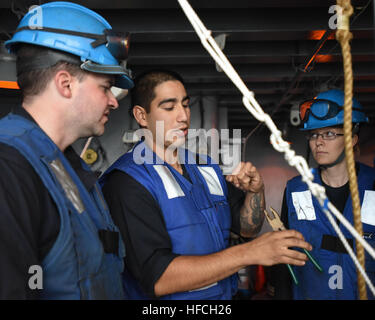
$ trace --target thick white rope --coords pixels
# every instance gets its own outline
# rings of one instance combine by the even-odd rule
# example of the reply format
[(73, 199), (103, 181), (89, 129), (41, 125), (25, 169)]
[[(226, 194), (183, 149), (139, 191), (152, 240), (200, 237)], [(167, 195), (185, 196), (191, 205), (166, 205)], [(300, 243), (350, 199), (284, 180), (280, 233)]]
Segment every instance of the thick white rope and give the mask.
[(363, 269), (353, 251), (330, 212), (331, 211), (335, 216), (362, 245), (369, 254), (375, 259), (375, 251), (358, 233), (346, 218), (328, 201), (324, 187), (318, 184), (313, 182), (313, 175), (305, 159), (301, 156), (297, 156), (288, 143), (282, 139), (282, 135), (269, 115), (264, 112), (254, 97), (254, 93), (249, 90), (231, 64), (218, 46), (216, 42), (212, 37), (210, 31), (206, 28), (190, 5), (187, 0), (177, 0), (193, 27), (200, 39), (204, 47), (243, 95), (243, 102), (246, 108), (257, 120), (265, 123), (271, 132), (270, 140), (275, 150), (283, 153), (286, 160), (291, 166), (295, 167), (302, 177), (302, 180), (307, 184), (313, 195), (317, 198), (327, 217), (359, 271), (363, 276), (374, 296), (375, 294), (375, 289), (366, 273)]

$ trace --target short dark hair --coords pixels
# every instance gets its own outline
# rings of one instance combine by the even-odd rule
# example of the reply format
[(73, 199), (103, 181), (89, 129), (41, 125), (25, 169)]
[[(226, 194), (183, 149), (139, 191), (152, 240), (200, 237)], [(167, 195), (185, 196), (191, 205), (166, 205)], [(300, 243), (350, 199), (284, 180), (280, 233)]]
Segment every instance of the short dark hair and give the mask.
[(79, 65), (74, 64), (64, 61), (59, 61), (53, 66), (44, 68), (28, 70), (24, 70), (25, 62), (30, 61), (36, 61), (41, 59), (45, 56), (47, 51), (53, 52), (54, 50), (39, 46), (27, 44), (20, 44), (16, 49), (16, 53), (17, 59), (16, 63), (17, 71), (17, 80), (23, 100), (41, 93), (44, 91), (50, 81), (59, 70), (67, 70), (72, 75), (78, 78), (80, 82), (88, 73), (81, 69)]
[(135, 105), (139, 105), (145, 109), (148, 114), (150, 111), (150, 105), (152, 101), (155, 97), (155, 93), (154, 91), (155, 87), (167, 81), (178, 81), (185, 85), (183, 78), (177, 73), (173, 71), (164, 69), (154, 69), (145, 72), (136, 77), (134, 81), (134, 87), (131, 91), (131, 101), (132, 105), (129, 111), (132, 115), (132, 110)]

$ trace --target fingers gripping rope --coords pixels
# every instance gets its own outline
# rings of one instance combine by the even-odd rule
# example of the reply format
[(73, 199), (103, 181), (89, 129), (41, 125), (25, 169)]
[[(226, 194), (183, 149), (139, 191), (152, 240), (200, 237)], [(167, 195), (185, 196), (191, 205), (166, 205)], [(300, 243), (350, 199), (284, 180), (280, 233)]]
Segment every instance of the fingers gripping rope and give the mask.
[(288, 143), (282, 139), (281, 131), (279, 131), (269, 115), (265, 113), (255, 99), (253, 92), (249, 91), (244, 83), (232, 66), (215, 41), (211, 36), (211, 32), (207, 30), (188, 2), (187, 0), (177, 0), (185, 13), (200, 39), (204, 47), (243, 95), (243, 103), (247, 110), (258, 120), (265, 123), (271, 132), (270, 140), (273, 146), (276, 150), (285, 154), (285, 158), (289, 165), (294, 166), (302, 176), (302, 180), (307, 184), (312, 193), (318, 200), (333, 227), (337, 233), (355, 264), (367, 283), (371, 291), (375, 296), (375, 289), (364, 270), (361, 266), (347, 241), (330, 212), (331, 211), (340, 222), (345, 226), (358, 242), (362, 244), (372, 257), (375, 259), (375, 251), (358, 233), (353, 227), (333, 205), (328, 200), (326, 196), (324, 187), (313, 182), (313, 175), (304, 158), (300, 156), (296, 156), (294, 151), (290, 147)]

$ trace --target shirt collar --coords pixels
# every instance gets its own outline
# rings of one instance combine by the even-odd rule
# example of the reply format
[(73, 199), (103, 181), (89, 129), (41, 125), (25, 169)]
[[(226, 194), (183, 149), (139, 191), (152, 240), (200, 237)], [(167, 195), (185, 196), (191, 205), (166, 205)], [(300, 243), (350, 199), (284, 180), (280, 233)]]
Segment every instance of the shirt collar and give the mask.
[(32, 116), (21, 106), (19, 105), (17, 105), (13, 107), (11, 112), (16, 115), (17, 115), (21, 116), (34, 123), (36, 123), (36, 122)]

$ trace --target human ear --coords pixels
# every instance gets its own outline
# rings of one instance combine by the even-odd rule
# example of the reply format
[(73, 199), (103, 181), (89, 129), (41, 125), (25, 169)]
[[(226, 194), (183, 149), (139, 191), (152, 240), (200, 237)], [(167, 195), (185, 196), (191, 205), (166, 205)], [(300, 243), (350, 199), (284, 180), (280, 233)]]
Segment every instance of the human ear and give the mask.
[(355, 147), (353, 146), (357, 145), (358, 141), (358, 136), (356, 133), (352, 138), (352, 146)]
[(147, 123), (146, 114), (146, 110), (142, 107), (138, 105), (135, 105), (133, 108), (133, 115), (138, 124), (142, 127), (147, 127), (148, 121)]
[(54, 78), (54, 82), (56, 89), (60, 95), (66, 98), (71, 98), (72, 96), (72, 90), (71, 86), (73, 81), (73, 77), (72, 76), (68, 71), (64, 70), (60, 70), (55, 74)]

